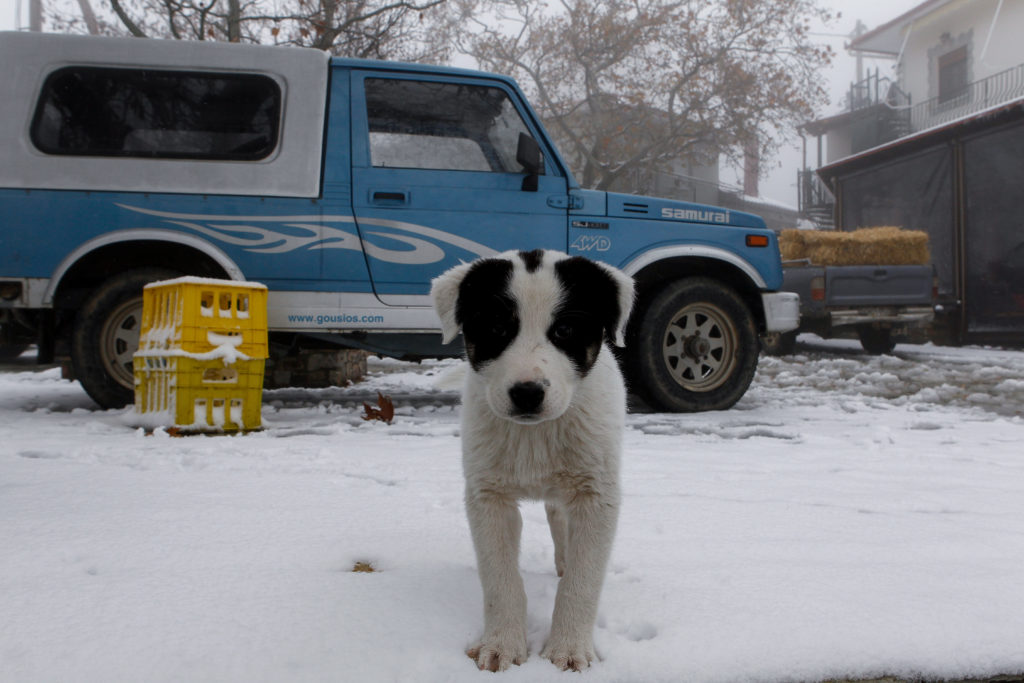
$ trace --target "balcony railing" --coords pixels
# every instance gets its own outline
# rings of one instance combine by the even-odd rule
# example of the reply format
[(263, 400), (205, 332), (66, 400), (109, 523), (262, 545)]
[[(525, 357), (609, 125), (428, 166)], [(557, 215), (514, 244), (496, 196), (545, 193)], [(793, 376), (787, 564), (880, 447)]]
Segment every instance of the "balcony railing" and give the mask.
[(851, 112), (875, 106), (881, 104), (896, 108), (902, 108), (908, 106), (911, 98), (906, 94), (893, 82), (889, 78), (880, 76), (879, 69), (875, 68), (874, 72), (869, 71), (867, 77), (851, 85), (847, 96), (846, 109)]
[(1024, 96), (1024, 63), (978, 81), (970, 83), (959, 93), (952, 97), (946, 97), (941, 100), (936, 97), (909, 107), (907, 115), (912, 133), (953, 121), (957, 119)]
[(880, 77), (877, 69), (861, 81), (851, 84), (847, 97), (847, 110), (852, 112), (883, 105), (880, 109), (890, 111), (884, 117), (885, 125), (879, 129), (880, 138), (868, 147), (908, 134), (918, 132), (1024, 96), (1024, 63), (966, 85), (962, 91), (952, 96), (936, 97), (913, 105), (909, 96), (887, 78)]

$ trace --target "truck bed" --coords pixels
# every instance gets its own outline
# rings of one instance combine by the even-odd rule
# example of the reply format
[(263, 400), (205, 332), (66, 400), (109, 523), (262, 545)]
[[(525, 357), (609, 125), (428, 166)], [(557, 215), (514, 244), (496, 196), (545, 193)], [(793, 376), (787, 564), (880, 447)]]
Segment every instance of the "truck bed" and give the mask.
[[(855, 330), (865, 347), (873, 352), (885, 352), (892, 347), (892, 334), (928, 326), (934, 318), (933, 267), (929, 265), (909, 265), (891, 266), (869, 265), (827, 266), (788, 262), (783, 269), (784, 282), (782, 290), (799, 294), (801, 322), (798, 332), (812, 332), (828, 338), (846, 330)], [(796, 331), (777, 343), (780, 354), (791, 347)]]

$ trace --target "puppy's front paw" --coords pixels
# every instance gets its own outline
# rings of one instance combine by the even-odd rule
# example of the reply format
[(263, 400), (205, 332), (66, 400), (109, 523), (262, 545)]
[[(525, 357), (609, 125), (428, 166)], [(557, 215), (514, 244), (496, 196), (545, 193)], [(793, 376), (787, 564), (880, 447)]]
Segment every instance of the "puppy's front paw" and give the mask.
[(526, 637), (502, 636), (485, 636), (481, 643), (467, 650), (466, 654), (475, 661), (480, 671), (487, 670), (494, 672), (503, 671), (514, 665), (519, 665), (528, 658)]
[(591, 639), (582, 639), (577, 642), (572, 642), (568, 639), (557, 639), (553, 637), (548, 642), (542, 651), (541, 656), (547, 658), (556, 666), (563, 671), (567, 670), (580, 671), (589, 667), (592, 662), (597, 661), (597, 657)]

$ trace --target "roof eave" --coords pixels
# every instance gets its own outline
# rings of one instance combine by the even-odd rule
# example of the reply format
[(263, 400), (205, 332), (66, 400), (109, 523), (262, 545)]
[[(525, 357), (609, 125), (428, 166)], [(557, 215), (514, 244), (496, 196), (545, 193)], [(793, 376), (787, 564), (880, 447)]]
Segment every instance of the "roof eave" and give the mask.
[(953, 0), (926, 0), (890, 21), (875, 28), (851, 40), (847, 47), (851, 51), (857, 52), (872, 53), (885, 56), (898, 56), (902, 47), (904, 31), (918, 20)]

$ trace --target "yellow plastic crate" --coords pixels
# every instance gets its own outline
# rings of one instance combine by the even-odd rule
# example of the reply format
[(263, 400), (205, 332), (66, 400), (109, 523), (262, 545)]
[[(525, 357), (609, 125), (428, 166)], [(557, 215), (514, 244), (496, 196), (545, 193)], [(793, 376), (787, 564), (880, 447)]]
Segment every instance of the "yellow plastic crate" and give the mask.
[(198, 431), (233, 431), (258, 429), (261, 425), (262, 391), (265, 359), (236, 360), (228, 365), (222, 359), (202, 360), (172, 352), (137, 353), (133, 360), (135, 383), (135, 412), (159, 419), (160, 424)]
[(248, 357), (263, 359), (268, 358), (267, 323), (267, 289), (263, 284), (192, 277), (185, 277), (148, 284), (144, 290), (144, 304), (139, 346), (139, 352), (178, 350), (196, 354), (208, 353), (226, 344)]

